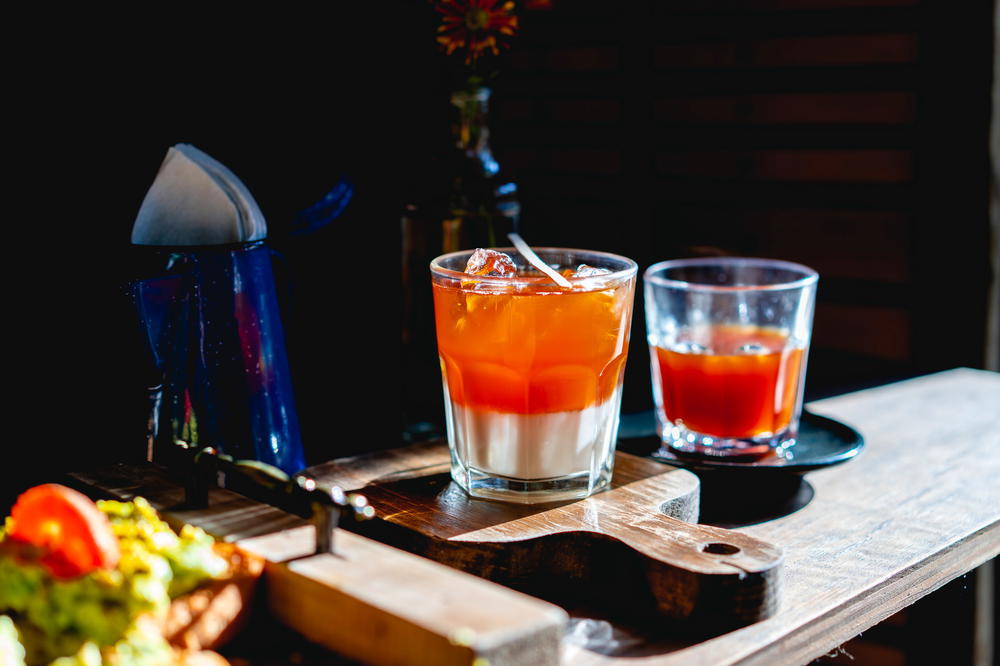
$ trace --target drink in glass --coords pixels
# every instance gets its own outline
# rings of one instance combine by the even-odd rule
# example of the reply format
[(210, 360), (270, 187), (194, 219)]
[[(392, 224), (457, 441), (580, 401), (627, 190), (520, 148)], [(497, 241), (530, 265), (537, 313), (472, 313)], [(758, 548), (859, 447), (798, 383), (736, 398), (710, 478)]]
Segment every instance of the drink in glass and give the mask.
[(534, 249), (545, 262), (567, 277), (571, 287), (562, 287), (532, 267), (512, 249), (503, 249), (517, 267), (515, 276), (472, 275), (465, 272), (472, 250), (440, 256), (431, 263), (438, 347), (442, 371), (448, 436), (454, 480), (473, 496), (527, 503), (584, 497), (605, 487), (611, 479), (637, 266), (631, 259), (605, 253), (553, 248)]
[(650, 346), (653, 390), (660, 435), (665, 445), (676, 451), (715, 456), (759, 456), (775, 450), (783, 454), (796, 441), (818, 274), (810, 268), (789, 262), (744, 258), (706, 258), (662, 262), (650, 267), (644, 274), (648, 342)]

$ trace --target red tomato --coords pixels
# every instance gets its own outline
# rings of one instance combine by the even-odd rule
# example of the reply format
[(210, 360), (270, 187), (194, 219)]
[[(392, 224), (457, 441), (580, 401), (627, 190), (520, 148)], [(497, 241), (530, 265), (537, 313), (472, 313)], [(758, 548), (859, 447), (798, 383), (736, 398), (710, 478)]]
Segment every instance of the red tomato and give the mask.
[(60, 484), (44, 484), (29, 489), (19, 496), (11, 511), (13, 525), (9, 534), (12, 539), (26, 542), (42, 550), (41, 562), (56, 578), (73, 578), (100, 568), (110, 569), (117, 565), (120, 555), (118, 543), (108, 519), (88, 497)]

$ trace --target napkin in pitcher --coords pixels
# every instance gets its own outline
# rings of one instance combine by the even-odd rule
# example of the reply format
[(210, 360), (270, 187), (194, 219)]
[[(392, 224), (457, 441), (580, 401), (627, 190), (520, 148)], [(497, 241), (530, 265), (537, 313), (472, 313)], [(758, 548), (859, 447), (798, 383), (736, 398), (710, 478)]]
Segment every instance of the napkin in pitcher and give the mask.
[(231, 244), (263, 239), (268, 234), (265, 219), (249, 190), (230, 169), (191, 144), (177, 144), (169, 149), (152, 184), (143, 201), (133, 227), (131, 241), (137, 245), (170, 246), (195, 246)]

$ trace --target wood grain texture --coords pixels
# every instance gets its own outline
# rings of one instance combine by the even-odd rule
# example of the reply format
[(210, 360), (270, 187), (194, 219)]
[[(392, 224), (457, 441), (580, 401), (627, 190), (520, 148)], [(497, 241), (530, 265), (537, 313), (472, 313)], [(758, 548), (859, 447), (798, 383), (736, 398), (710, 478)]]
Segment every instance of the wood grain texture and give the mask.
[(302, 520), (223, 489), (211, 489), (208, 509), (184, 509), (182, 488), (158, 467), (119, 465), (112, 468), (70, 475), (76, 486), (92, 494), (128, 499), (142, 494), (173, 525), (192, 523), (245, 551), (264, 558), (267, 601), (271, 614), (309, 639), (351, 658), (374, 664), (468, 665), (480, 657), (492, 664), (558, 664), (566, 614), (556, 606), (338, 528), (335, 533), (335, 553), (315, 556), (315, 529)]
[[(1000, 553), (1000, 393), (1000, 374), (959, 369), (812, 403), (809, 409), (847, 422), (862, 431), (868, 445), (856, 460), (807, 475), (815, 496), (799, 511), (762, 523), (739, 528), (735, 532), (777, 543), (784, 549), (782, 607), (772, 618), (702, 641), (659, 635), (634, 636), (610, 613), (598, 618), (610, 621), (616, 645), (605, 645), (600, 653), (564, 638), (562, 664), (576, 666), (686, 666), (690, 664), (803, 664), (825, 653), (955, 578)], [(277, 560), (310, 552), (312, 532), (309, 526), (247, 539), (254, 549)], [(357, 480), (363, 485), (385, 473), (358, 465)]]
[(462, 570), (560, 602), (586, 600), (626, 612), (683, 623), (691, 629), (704, 630), (746, 625), (772, 615), (779, 602), (781, 550), (770, 543), (723, 529), (692, 524), (697, 517), (698, 483), (695, 474), (618, 451), (611, 488), (583, 500), (544, 505), (516, 505), (471, 498), (449, 478), (447, 444), (440, 442), (331, 462), (306, 471), (320, 483), (363, 492), (381, 520), (357, 525), (359, 532)]
[(529, 597), (354, 534), (343, 532), (337, 535), (337, 553), (297, 559), (286, 564), (270, 564), (266, 572), (270, 610), (280, 620), (302, 633), (307, 638), (367, 663), (386, 664), (467, 665), (480, 658), (491, 664), (557, 664), (560, 656), (560, 642), (566, 615), (559, 609)]
[(585, 666), (627, 663), (633, 666), (668, 666), (678, 664), (803, 664), (825, 653), (958, 576), (1000, 554), (1000, 381), (999, 374), (966, 369), (959, 369), (811, 403), (811, 410), (850, 423), (866, 437), (867, 448), (850, 463), (806, 475), (816, 494), (809, 504), (791, 515), (736, 530), (781, 545), (785, 551), (785, 583), (781, 610), (768, 620), (695, 644), (648, 642), (610, 656), (583, 650), (575, 651), (572, 663)]
[(187, 523), (198, 525), (221, 541), (232, 542), (259, 535), (279, 533), (308, 523), (303, 519), (229, 491), (217, 488), (209, 488), (209, 503), (206, 508), (192, 509), (184, 506), (184, 487), (159, 467), (142, 464), (117, 464), (94, 470), (86, 470), (70, 474), (69, 482), (91, 496), (98, 493), (108, 497), (127, 500), (139, 495), (147, 499), (162, 515), (163, 519), (175, 528)]

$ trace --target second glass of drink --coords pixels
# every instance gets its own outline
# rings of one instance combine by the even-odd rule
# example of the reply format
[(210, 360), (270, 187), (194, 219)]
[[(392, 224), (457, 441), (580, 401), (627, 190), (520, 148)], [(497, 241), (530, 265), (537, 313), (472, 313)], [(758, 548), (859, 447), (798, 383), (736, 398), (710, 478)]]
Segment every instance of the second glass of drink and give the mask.
[(818, 273), (800, 264), (774, 260), (743, 258), (707, 258), (666, 261), (651, 266), (644, 274), (647, 333), (650, 350), (653, 391), (660, 434), (664, 445), (675, 451), (712, 456), (760, 456), (775, 450), (781, 454), (790, 448), (797, 435)]
[(472, 496), (523, 503), (545, 502), (584, 497), (607, 486), (612, 476), (624, 368), (627, 354), (637, 265), (630, 259), (606, 253), (553, 248), (534, 249), (544, 262), (567, 277), (570, 287), (561, 286), (537, 270), (512, 249), (503, 249), (515, 265), (506, 277), (465, 273), (472, 250), (440, 256), (431, 263), (438, 347), (444, 386), (447, 430), (454, 480)]

